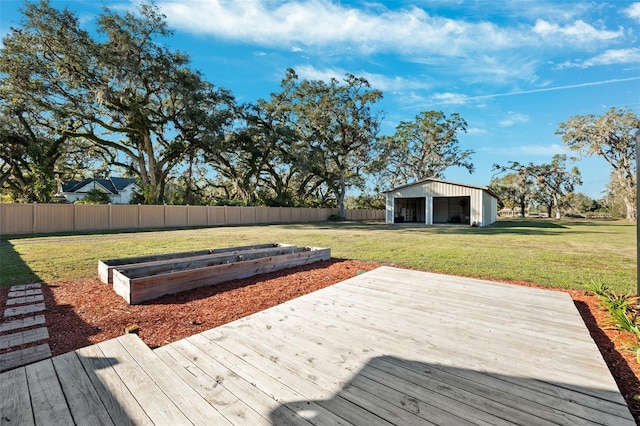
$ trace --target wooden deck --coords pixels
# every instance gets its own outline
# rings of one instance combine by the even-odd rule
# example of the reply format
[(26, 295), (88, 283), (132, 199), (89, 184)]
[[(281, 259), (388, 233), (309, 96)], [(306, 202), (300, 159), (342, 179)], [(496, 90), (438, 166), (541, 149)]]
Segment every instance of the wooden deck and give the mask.
[(460, 425), (471, 424), (577, 425), (582, 424), (630, 425), (635, 424), (599, 352), (568, 295), (563, 293), (384, 267), (251, 316), (151, 351), (133, 334), (0, 374), (0, 423), (9, 425), (122, 424), (210, 425), (311, 424), (405, 425), (424, 424)]

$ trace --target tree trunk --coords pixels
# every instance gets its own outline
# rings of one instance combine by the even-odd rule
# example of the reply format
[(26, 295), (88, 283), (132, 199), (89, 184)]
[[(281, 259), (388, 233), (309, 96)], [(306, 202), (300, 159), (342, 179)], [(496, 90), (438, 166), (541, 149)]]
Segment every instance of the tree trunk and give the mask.
[(346, 214), (344, 206), (344, 201), (346, 193), (344, 170), (340, 174), (340, 179), (337, 197), (338, 206), (340, 219), (345, 221), (346, 217)]
[(624, 197), (624, 201), (626, 213), (626, 219), (630, 221), (636, 221), (637, 219), (637, 213), (635, 207), (635, 205), (630, 201), (628, 197)]
[(185, 192), (184, 203), (188, 205), (193, 205), (194, 203), (192, 186), (193, 168), (193, 164), (194, 160), (192, 152), (189, 156), (188, 167), (186, 172), (185, 183)]
[(555, 211), (555, 218), (557, 219), (561, 219), (562, 215), (561, 216), (561, 211), (559, 206), (559, 202), (557, 196), (554, 196), (553, 199), (553, 204)]
[(627, 220), (629, 220), (633, 221), (638, 220), (638, 217), (636, 211), (636, 207), (629, 200), (625, 200), (624, 203), (625, 208), (627, 211)]

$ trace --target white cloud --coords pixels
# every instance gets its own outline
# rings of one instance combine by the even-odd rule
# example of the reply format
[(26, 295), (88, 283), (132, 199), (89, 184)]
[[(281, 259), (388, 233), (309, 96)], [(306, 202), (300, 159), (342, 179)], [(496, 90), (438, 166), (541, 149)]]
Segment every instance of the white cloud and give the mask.
[(318, 80), (327, 82), (331, 80), (331, 79), (335, 79), (339, 81), (343, 79), (347, 73), (347, 71), (338, 68), (334, 69), (327, 69), (321, 70), (314, 67), (310, 65), (299, 65), (294, 67), (293, 67), (300, 79), (313, 80)]
[(492, 54), (481, 54), (450, 58), (438, 57), (422, 57), (411, 59), (412, 62), (426, 65), (435, 70), (442, 69), (450, 76), (464, 76), (465, 81), (469, 84), (484, 83), (508, 84), (517, 81), (531, 81), (537, 79), (536, 69), (540, 61), (527, 57), (522, 57), (518, 55), (504, 55), (492, 53)]
[(528, 145), (515, 148), (519, 153), (531, 156), (542, 156), (551, 157), (557, 154), (566, 154), (569, 152), (566, 146), (558, 144), (553, 144), (549, 145)]
[(526, 156), (527, 159), (518, 161), (525, 163), (529, 162), (529, 157), (543, 157), (549, 159), (557, 154), (566, 154), (570, 151), (563, 145), (554, 143), (549, 145), (534, 144), (519, 146), (510, 146), (506, 145), (480, 148), (480, 151), (483, 151), (495, 156), (497, 155), (511, 157), (515, 157)]
[(559, 68), (572, 67), (589, 68), (587, 67), (618, 64), (636, 64), (640, 63), (640, 48), (629, 48), (627, 49), (613, 49), (607, 50), (601, 54), (593, 57), (584, 61), (566, 62), (559, 65)]
[(416, 90), (425, 90), (430, 88), (431, 84), (427, 81), (416, 78), (407, 78), (396, 76), (387, 76), (380, 74), (364, 73), (363, 76), (371, 83), (372, 87), (376, 88), (384, 92), (401, 93), (409, 92), (413, 93), (412, 97), (417, 97), (414, 92)]
[(485, 134), (489, 133), (484, 129), (480, 128), (467, 128), (467, 132), (466, 133), (470, 135), (478, 135)]
[(635, 2), (637, 3), (632, 3), (628, 8), (624, 10), (624, 12), (629, 18), (634, 19), (639, 22), (640, 22), (640, 2)]
[(538, 0), (519, 0), (508, 2), (492, 2), (492, 9), (503, 7), (503, 13), (511, 19), (521, 21), (525, 19), (532, 21), (542, 18), (557, 20), (570, 21), (590, 12), (599, 5), (587, 2), (542, 1)]
[(343, 80), (346, 74), (350, 73), (356, 76), (365, 78), (370, 84), (372, 88), (380, 90), (383, 92), (402, 93), (410, 93), (416, 90), (422, 90), (430, 88), (430, 83), (421, 79), (413, 78), (406, 78), (395, 76), (390, 76), (362, 71), (349, 71), (339, 68), (327, 69), (321, 70), (309, 65), (300, 65), (294, 68), (300, 79), (329, 81), (333, 78), (339, 81)]
[(162, 11), (166, 14), (171, 25), (188, 31), (272, 47), (298, 47), (330, 49), (337, 51), (351, 49), (364, 54), (393, 51), (409, 55), (429, 53), (451, 57), (467, 55), (471, 52), (497, 52), (507, 49), (518, 49), (524, 47), (540, 47), (540, 37), (555, 44), (585, 43), (612, 39), (623, 35), (623, 30), (613, 31), (598, 29), (581, 20), (563, 26), (540, 18), (533, 27), (525, 25), (502, 26), (486, 21), (473, 22), (468, 20), (448, 18), (430, 14), (424, 9), (414, 6), (391, 9), (386, 8), (383, 3), (356, 8), (325, 0), (271, 1), (250, 0), (236, 1), (212, 0), (192, 0), (188, 2), (176, 0), (165, 0), (158, 3)]
[(467, 103), (469, 99), (466, 95), (455, 93), (446, 92), (444, 93), (437, 93), (432, 96), (433, 101), (437, 104), (449, 104), (458, 105)]
[(510, 110), (505, 118), (499, 121), (499, 125), (505, 127), (513, 126), (513, 125), (525, 123), (529, 121), (529, 117), (525, 115), (519, 113), (511, 112)]
[[(604, 7), (594, 3), (566, 5), (556, 2), (523, 1), (499, 3), (491, 13), (471, 13), (468, 9), (484, 7), (477, 3), (463, 2), (458, 4), (449, 2), (444, 6), (418, 2), (346, 2), (322, 0), (158, 0), (158, 4), (172, 28), (252, 45), (256, 51), (273, 49), (291, 53), (304, 52), (310, 58), (324, 58), (326, 63), (336, 63), (331, 59), (347, 57), (356, 60), (361, 56), (393, 54), (395, 60), (423, 65), (422, 69), (431, 75), (443, 72), (460, 78), (464, 85), (496, 84), (502, 87), (533, 83), (540, 79), (540, 66), (544, 63), (565, 61), (567, 52), (578, 58), (581, 52), (607, 48), (614, 41), (618, 47), (632, 32), (621, 27), (608, 28), (599, 18)], [(370, 75), (365, 77), (378, 89), (405, 93), (410, 90), (419, 90), (436, 83), (421, 80), (421, 76), (396, 79)], [(555, 69), (584, 66), (567, 61)], [(331, 76), (340, 79), (345, 75), (341, 72)], [(463, 103), (459, 96), (456, 102), (447, 103)]]
[(411, 104), (411, 105), (420, 103), (424, 103), (426, 100), (424, 96), (419, 94), (412, 90), (407, 93), (399, 93), (396, 97), (398, 104), (403, 105), (407, 105)]
[(607, 50), (602, 54), (585, 61), (583, 67), (589, 66), (602, 65), (629, 63), (637, 64), (640, 63), (640, 48), (631, 48), (627, 49)]
[(591, 43), (599, 41), (605, 41), (617, 38), (624, 35), (624, 31), (621, 27), (616, 31), (611, 31), (603, 29), (597, 29), (581, 20), (577, 20), (570, 25), (563, 26), (540, 19), (538, 19), (532, 31), (555, 44), (560, 42), (565, 43), (572, 40), (580, 44)]
[(468, 96), (463, 94), (449, 93), (437, 93), (431, 96), (431, 102), (420, 105), (413, 105), (405, 107), (404, 109), (430, 108), (438, 105), (455, 104), (465, 104), (465, 103), (482, 101), (495, 98), (530, 94), (557, 91), (561, 91), (579, 88), (596, 86), (640, 80), (640, 77), (628, 77), (630, 78), (613, 79), (574, 84), (572, 85), (545, 87), (534, 89), (490, 94), (473, 96)]

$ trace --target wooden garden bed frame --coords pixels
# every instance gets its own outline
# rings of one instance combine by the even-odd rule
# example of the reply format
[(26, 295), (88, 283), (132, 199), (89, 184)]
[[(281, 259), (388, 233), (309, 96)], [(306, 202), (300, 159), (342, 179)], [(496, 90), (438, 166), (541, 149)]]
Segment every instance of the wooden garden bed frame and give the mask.
[(113, 284), (113, 272), (116, 268), (121, 269), (132, 267), (167, 263), (165, 262), (184, 258), (203, 257), (225, 253), (232, 253), (236, 251), (265, 248), (277, 247), (282, 244), (276, 243), (268, 243), (266, 244), (252, 245), (227, 248), (207, 249), (195, 251), (190, 251), (144, 256), (103, 260), (98, 261), (98, 275), (100, 280), (104, 283), (109, 284)]
[[(163, 259), (148, 260), (152, 257), (123, 259), (101, 262), (105, 265), (109, 264), (111, 274), (103, 272), (103, 276), (112, 276), (113, 290), (131, 304), (136, 304), (163, 296), (201, 287), (219, 284), (230, 280), (246, 278), (256, 275), (330, 259), (330, 249), (326, 248), (306, 247), (277, 243), (259, 245), (211, 250), (209, 254), (197, 252), (190, 256), (185, 253), (177, 253), (173, 255), (164, 255)], [(132, 259), (144, 260), (132, 263)]]

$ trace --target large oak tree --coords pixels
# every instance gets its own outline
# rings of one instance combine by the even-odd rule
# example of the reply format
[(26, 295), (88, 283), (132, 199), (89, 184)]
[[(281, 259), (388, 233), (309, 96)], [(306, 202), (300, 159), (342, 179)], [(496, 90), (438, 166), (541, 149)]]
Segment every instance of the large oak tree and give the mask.
[(282, 82), (282, 93), (274, 96), (279, 99), (278, 110), (289, 127), (295, 131), (295, 137), (288, 140), (292, 144), (284, 148), (293, 164), (301, 169), (304, 175), (319, 178), (322, 182), (335, 197), (341, 219), (345, 217), (344, 201), (349, 187), (363, 187), (365, 183), (364, 174), (373, 170), (378, 163), (374, 153), (374, 144), (379, 130), (380, 114), (372, 111), (372, 107), (383, 96), (380, 91), (371, 89), (366, 79), (347, 74), (342, 82), (332, 78), (329, 82), (317, 80), (300, 80), (294, 70), (289, 69), (285, 78)]
[(624, 201), (627, 219), (636, 220), (635, 204), (636, 194), (636, 144), (635, 133), (640, 127), (640, 119), (632, 110), (612, 107), (604, 115), (598, 116), (592, 114), (584, 115), (576, 115), (561, 123), (556, 133), (562, 136), (563, 142), (572, 150), (584, 156), (597, 155), (604, 159), (613, 169), (612, 179), (615, 187), (619, 188), (621, 197)]
[(466, 132), (467, 122), (456, 113), (447, 116), (441, 111), (427, 111), (419, 114), (411, 121), (403, 121), (397, 126), (394, 135), (388, 137), (380, 138), (378, 145), (386, 160), (386, 166), (382, 174), (383, 180), (393, 187), (415, 181), (419, 181), (428, 178), (443, 179), (445, 170), (451, 167), (463, 167), (473, 174), (474, 166), (470, 159), (474, 152), (470, 150), (464, 150), (460, 148), (458, 138), (459, 132)]
[(27, 4), (24, 11), (25, 19), (20, 28), (12, 28), (3, 41), (4, 46), (0, 54), (0, 74), (25, 99), (30, 99), (59, 122), (55, 132), (66, 137), (65, 143), (81, 140), (90, 142), (109, 157), (111, 164), (122, 167), (130, 174), (140, 177), (146, 203), (162, 202), (167, 181), (172, 170), (199, 150), (215, 150), (233, 116), (229, 106), (234, 101), (228, 92), (215, 88), (189, 67), (189, 57), (170, 50), (160, 41), (171, 34), (164, 18), (153, 5), (141, 4), (139, 14), (128, 13), (120, 14), (105, 10), (97, 22), (97, 37), (93, 38), (80, 27), (77, 17), (69, 11), (52, 8), (46, 0), (36, 4)]

